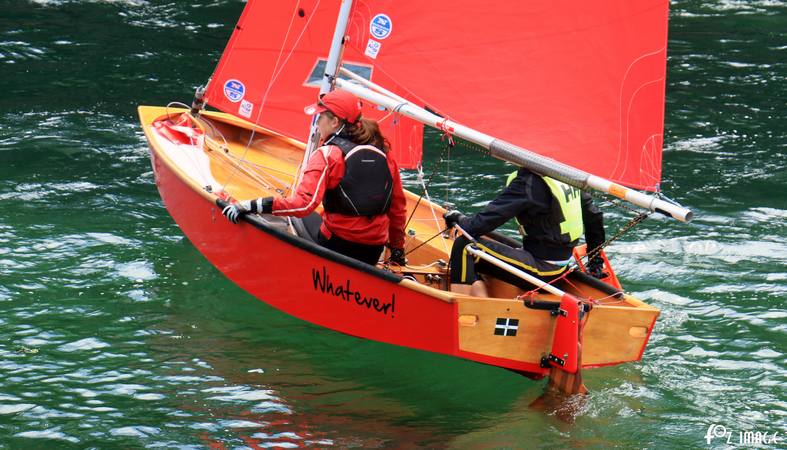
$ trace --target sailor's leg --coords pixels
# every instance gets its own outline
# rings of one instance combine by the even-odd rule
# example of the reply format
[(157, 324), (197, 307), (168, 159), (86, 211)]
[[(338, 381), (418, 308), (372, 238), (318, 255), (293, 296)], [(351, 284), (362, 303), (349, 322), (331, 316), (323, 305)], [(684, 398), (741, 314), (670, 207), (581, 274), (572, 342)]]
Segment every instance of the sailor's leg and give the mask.
[(321, 231), (318, 236), (318, 244), (324, 247), (350, 257), (366, 263), (370, 265), (376, 265), (384, 249), (384, 245), (368, 245), (349, 241), (342, 239), (335, 235), (330, 238), (326, 238)]
[(486, 284), (482, 279), (474, 282), (471, 286), (470, 293), (469, 295), (477, 297), (487, 297), (489, 296)]
[(450, 288), (449, 288), (451, 292), (470, 296), (472, 295), (472, 286), (467, 284), (451, 283)]
[[(565, 267), (559, 267), (536, 258), (528, 251), (518, 248), (513, 248), (504, 244), (484, 238), (475, 245), (484, 252), (519, 269), (548, 282), (565, 272)], [(505, 270), (482, 260), (475, 263), (475, 270), (479, 273), (488, 275), (527, 290), (534, 288), (530, 283)]]
[(472, 295), (472, 287), (474, 283), (479, 282), (475, 269), (475, 262), (473, 256), (466, 251), (466, 246), (471, 243), (465, 236), (458, 236), (454, 242), (449, 260), (450, 268), (450, 279), (451, 283), (450, 288), (451, 292), (454, 292), (467, 295)]

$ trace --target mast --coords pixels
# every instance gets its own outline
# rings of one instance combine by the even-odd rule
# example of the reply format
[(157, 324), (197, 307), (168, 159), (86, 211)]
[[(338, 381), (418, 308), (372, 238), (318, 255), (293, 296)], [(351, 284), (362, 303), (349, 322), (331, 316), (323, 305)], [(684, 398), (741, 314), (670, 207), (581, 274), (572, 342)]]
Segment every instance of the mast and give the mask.
[[(351, 8), (352, 4), (352, 0), (342, 0), (326, 65), (324, 75), (321, 81), (319, 94), (321, 95), (333, 90), (333, 81), (337, 77), (344, 48), (344, 39)], [(307, 147), (304, 153), (304, 160), (301, 167), (303, 167), (311, 154), (317, 147), (319, 143), (319, 135), (317, 129), (317, 121), (320, 115), (314, 115), (312, 119)]]
[(689, 222), (694, 214), (688, 209), (647, 194), (626, 187), (544, 156), (431, 113), (399, 97), (394, 98), (386, 94), (387, 90), (367, 80), (358, 81), (364, 86), (346, 80), (336, 79), (336, 86), (366, 100), (414, 119), (422, 123), (482, 146), (490, 150), (490, 155), (502, 160), (527, 168), (535, 172), (558, 180), (581, 189), (594, 189), (628, 201), (643, 208), (669, 216), (683, 222)]

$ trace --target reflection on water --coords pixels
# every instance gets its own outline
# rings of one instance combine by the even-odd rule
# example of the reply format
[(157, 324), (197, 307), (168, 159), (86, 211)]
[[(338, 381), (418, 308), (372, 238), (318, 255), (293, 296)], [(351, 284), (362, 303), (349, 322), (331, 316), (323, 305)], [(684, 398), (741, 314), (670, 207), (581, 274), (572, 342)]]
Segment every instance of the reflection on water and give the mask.
[[(495, 368), (338, 335), (285, 316), (249, 297), (217, 273), (189, 244), (166, 213), (155, 190), (144, 141), (135, 117), (135, 105), (188, 99), (194, 87), (206, 80), (244, 3), (233, 1), (178, 2), (38, 0), (6, 5), (0, 21), (0, 59), (5, 94), (0, 112), (0, 375), (0, 448), (161, 446), (166, 448), (353, 447), (561, 448), (572, 447), (700, 447), (712, 422), (737, 430), (779, 431), (785, 415), (785, 366), (787, 234), (784, 103), (787, 53), (783, 4), (770, 1), (673, 2), (668, 79), (664, 190), (695, 211), (697, 219), (688, 226), (653, 217), (610, 248), (620, 278), (631, 292), (663, 310), (642, 363), (585, 371), (591, 392), (574, 426), (530, 408), (544, 386)], [(491, 198), (509, 168), (461, 147), (452, 154), (450, 170), (441, 165), (432, 183), (432, 196), (471, 212)], [(627, 210), (609, 209), (607, 221), (610, 234), (631, 218)], [(434, 147), (424, 162), (428, 176), (441, 150)], [(415, 175), (405, 174), (406, 183), (418, 191)]]

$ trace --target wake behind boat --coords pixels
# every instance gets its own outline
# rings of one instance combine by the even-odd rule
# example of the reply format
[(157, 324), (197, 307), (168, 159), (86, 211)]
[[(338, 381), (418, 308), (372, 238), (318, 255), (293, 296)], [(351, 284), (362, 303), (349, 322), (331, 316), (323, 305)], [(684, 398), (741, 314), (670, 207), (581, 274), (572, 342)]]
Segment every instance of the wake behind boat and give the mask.
[[(238, 227), (221, 217), (222, 208), (230, 202), (265, 196), (287, 196), (298, 179), (300, 167), (316, 144), (313, 132), (308, 134), (300, 108), (331, 87), (348, 90), (382, 108), (365, 107), (363, 115), (381, 120), (402, 167), (419, 166), (423, 123), (489, 148), (491, 155), (586, 189), (597, 189), (682, 220), (690, 220), (690, 211), (627, 187), (657, 189), (660, 173), (665, 49), (647, 50), (666, 38), (666, 2), (651, 1), (633, 8), (628, 2), (584, 6), (575, 11), (546, 11), (530, 6), (506, 7), (512, 17), (474, 15), (473, 29), (459, 35), (445, 24), (424, 25), (423, 6), (404, 2), (364, 2), (275, 4), (250, 1), (204, 94), (200, 93), (193, 109), (141, 106), (138, 113), (150, 147), (156, 182), (166, 208), (193, 244), (225, 275), (255, 297), (295, 317), (353, 336), (454, 356), (514, 370), (536, 379), (551, 373), (561, 391), (581, 392), (580, 370), (640, 360), (660, 311), (623, 291), (607, 260), (608, 276), (601, 281), (582, 273), (582, 264), (552, 285), (533, 279), (533, 290), (525, 291), (496, 279), (489, 279), (489, 297), (475, 297), (449, 292), (447, 263), (454, 236), (442, 229), (444, 209), (426, 197), (407, 192), (407, 266), (367, 265), (317, 245), (304, 219), (247, 214)], [(521, 99), (545, 99), (532, 73), (499, 70), (500, 85), (469, 90), (464, 95), (481, 99), (474, 109), (455, 91), (438, 82), (433, 91), (425, 87), (442, 73), (453, 72), (456, 50), (474, 48), (501, 35), (500, 22), (513, 18), (526, 19), (537, 27), (498, 44), (510, 51), (539, 51), (534, 37), (590, 65), (585, 73), (553, 81), (596, 88), (590, 103), (554, 90), (550, 109)], [(596, 45), (624, 46), (620, 39), (628, 33), (642, 38), (629, 42), (602, 67), (593, 62), (595, 49), (575, 44), (593, 35)], [(447, 68), (414, 72), (413, 55), (438, 44), (455, 50), (450, 56), (429, 53)], [(490, 60), (484, 52), (468, 55), (461, 83), (469, 86), (489, 70), (474, 64)], [(574, 149), (576, 136), (557, 133), (551, 119), (588, 132), (581, 152)], [(504, 140), (457, 123), (444, 111), (454, 111)], [(508, 86), (517, 88), (516, 101), (488, 102)], [(451, 2), (457, 19), (479, 6), (472, 2)], [(554, 54), (545, 54), (537, 67), (547, 72), (555, 68)], [(617, 127), (599, 127), (598, 115), (618, 116)], [(535, 153), (510, 143), (521, 141), (544, 151)], [(202, 101), (226, 112), (202, 110)], [(570, 17), (582, 18), (582, 27), (570, 21)], [(502, 235), (488, 236), (508, 244)], [(338, 77), (343, 63), (345, 79)], [(631, 23), (643, 25), (632, 32)]]

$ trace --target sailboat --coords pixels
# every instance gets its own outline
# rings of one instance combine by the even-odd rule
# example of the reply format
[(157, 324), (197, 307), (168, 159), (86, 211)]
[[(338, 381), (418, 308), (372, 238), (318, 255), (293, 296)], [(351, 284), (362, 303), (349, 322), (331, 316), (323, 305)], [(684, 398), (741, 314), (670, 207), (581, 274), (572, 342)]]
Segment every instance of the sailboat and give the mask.
[[(576, 249), (577, 268), (555, 284), (533, 279), (531, 292), (489, 278), (489, 297), (475, 297), (449, 292), (447, 259), (454, 239), (441, 220), (445, 209), (425, 195), (408, 192), (407, 266), (368, 265), (316, 245), (302, 219), (249, 214), (236, 226), (221, 216), (222, 208), (231, 202), (265, 196), (287, 196), (298, 181), (300, 167), (317, 145), (315, 122), (302, 112), (322, 92), (343, 88), (364, 100), (363, 116), (378, 120), (400, 167), (421, 170), (424, 125), (483, 148), (489, 155), (586, 190), (596, 190), (680, 221), (690, 221), (692, 212), (660, 196), (668, 0), (611, 0), (561, 3), (449, 0), (418, 2), (403, 0), (312, 0), (269, 2), (249, 0), (205, 89), (198, 89), (192, 105), (140, 106), (138, 112), (150, 149), (156, 184), (166, 208), (194, 246), (229, 279), (260, 300), (298, 318), (348, 335), (462, 358), (515, 371), (535, 379), (550, 376), (558, 390), (582, 392), (581, 370), (640, 360), (660, 311), (623, 290), (604, 254), (608, 275), (600, 281), (582, 272), (582, 248)], [(506, 237), (496, 234), (489, 237), (507, 242)]]

